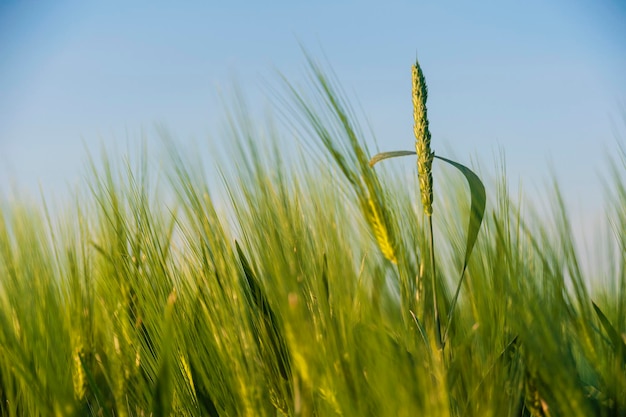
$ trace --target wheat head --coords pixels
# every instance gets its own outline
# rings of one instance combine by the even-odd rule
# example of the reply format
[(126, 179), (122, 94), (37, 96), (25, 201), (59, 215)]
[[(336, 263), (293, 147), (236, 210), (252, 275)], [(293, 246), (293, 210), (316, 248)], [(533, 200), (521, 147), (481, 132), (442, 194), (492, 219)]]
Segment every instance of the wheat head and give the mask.
[(370, 225), (379, 247), (384, 256), (390, 261), (397, 264), (397, 259), (395, 254), (394, 247), (391, 236), (382, 217), (381, 208), (377, 206), (370, 197), (368, 200), (368, 205), (366, 212), (367, 219)]
[(431, 150), (430, 145), (431, 135), (429, 129), (426, 104), (427, 98), (427, 88), (424, 76), (417, 60), (415, 64), (412, 68), (412, 81), (413, 87), (412, 92), (414, 112), (414, 133), (416, 140), (416, 150), (418, 157), (418, 174), (422, 204), (426, 215), (432, 216), (433, 189), (432, 166), (434, 154)]

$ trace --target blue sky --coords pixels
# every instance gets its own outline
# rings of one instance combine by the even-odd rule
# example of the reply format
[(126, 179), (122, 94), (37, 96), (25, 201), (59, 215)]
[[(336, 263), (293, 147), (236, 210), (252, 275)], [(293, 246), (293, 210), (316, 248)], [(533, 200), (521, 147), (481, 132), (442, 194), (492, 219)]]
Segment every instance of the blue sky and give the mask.
[(302, 80), (306, 63), (299, 44), (331, 65), (355, 107), (362, 109), (373, 129), (382, 151), (413, 148), (410, 67), (417, 53), (429, 86), (429, 111), (434, 151), (444, 155), (450, 149), (461, 163), (476, 159), (489, 168), (501, 148), (506, 155), (510, 182), (522, 180), (529, 190), (540, 190), (552, 164), (572, 204), (591, 210), (589, 195), (600, 196), (598, 172), (602, 172), (607, 154), (617, 150), (615, 127), (624, 141), (626, 100), (626, 7), (617, 0), (441, 2), (378, 1), (172, 2), (24, 2), (2, 0), (0, 4), (0, 194), (10, 194), (12, 187), (37, 196), (40, 185), (47, 195), (62, 199), (85, 175), (85, 146), (95, 150), (102, 143), (122, 149), (145, 134), (151, 149), (160, 147), (154, 123), (164, 123), (183, 145), (216, 139), (223, 113), (218, 91), (229, 91), (235, 78), (255, 110), (267, 105), (262, 93), (268, 80), (278, 82), (277, 71), (297, 83)]

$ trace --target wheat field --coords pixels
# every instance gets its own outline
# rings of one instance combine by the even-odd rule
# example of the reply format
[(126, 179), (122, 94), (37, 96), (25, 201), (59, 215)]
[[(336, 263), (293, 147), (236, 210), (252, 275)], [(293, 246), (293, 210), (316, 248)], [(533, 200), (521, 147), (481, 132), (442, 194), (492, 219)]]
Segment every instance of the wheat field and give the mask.
[[(240, 110), (229, 115), (228, 158), (199, 162), (172, 141), (163, 140), (170, 156), (158, 182), (145, 152), (135, 164), (105, 152), (93, 160), (84, 187), (66, 211), (53, 214), (45, 208), (16, 199), (0, 201), (0, 416), (605, 416), (626, 415), (626, 155), (623, 147), (608, 164), (611, 174), (606, 186), (606, 251), (594, 277), (583, 271), (568, 212), (557, 184), (550, 191), (551, 215), (540, 215), (527, 200), (511, 197), (505, 174), (489, 179), (461, 165), (447, 177), (432, 177), (431, 168), (415, 167), (408, 179), (392, 160), (369, 166), (374, 156), (338, 83), (310, 59), (309, 88), (299, 89), (285, 82), (277, 102), (278, 111), (293, 129), (299, 152), (283, 150), (271, 126), (259, 127)], [(219, 167), (221, 191), (214, 189), (215, 179), (206, 177), (203, 164)], [(426, 159), (439, 164), (435, 137), (429, 135)], [(419, 191), (430, 175), (430, 194)]]

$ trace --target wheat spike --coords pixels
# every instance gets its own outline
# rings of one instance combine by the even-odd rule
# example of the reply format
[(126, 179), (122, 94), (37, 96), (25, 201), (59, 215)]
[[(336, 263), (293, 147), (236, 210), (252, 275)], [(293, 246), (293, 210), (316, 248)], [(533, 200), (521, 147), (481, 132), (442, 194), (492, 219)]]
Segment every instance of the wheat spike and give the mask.
[(81, 361), (81, 357), (83, 354), (83, 344), (80, 336), (75, 336), (73, 343), (74, 346), (72, 352), (72, 380), (76, 399), (81, 400), (85, 397), (86, 384), (85, 373)]
[(426, 215), (432, 216), (433, 191), (432, 166), (434, 154), (431, 150), (430, 145), (431, 135), (430, 135), (426, 104), (427, 98), (427, 88), (424, 76), (417, 60), (415, 64), (412, 68), (412, 71), (414, 119), (414, 133), (416, 140), (416, 150), (418, 157), (418, 174), (422, 204)]
[(391, 238), (386, 226), (381, 215), (380, 209), (375, 205), (373, 199), (369, 198), (368, 203), (367, 217), (377, 242), (381, 251), (386, 258), (393, 263), (397, 263), (397, 260)]

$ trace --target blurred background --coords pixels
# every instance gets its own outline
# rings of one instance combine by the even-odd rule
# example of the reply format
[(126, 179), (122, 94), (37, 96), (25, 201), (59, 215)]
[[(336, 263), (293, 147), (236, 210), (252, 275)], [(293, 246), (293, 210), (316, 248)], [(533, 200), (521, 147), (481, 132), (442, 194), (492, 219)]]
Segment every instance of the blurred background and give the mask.
[(166, 126), (183, 148), (219, 141), (225, 106), (236, 84), (248, 101), (253, 112), (262, 115), (270, 108), (267, 85), (280, 85), (279, 73), (297, 85), (305, 80), (306, 60), (301, 47), (333, 69), (351, 102), (371, 127), (380, 150), (413, 149), (410, 67), (418, 55), (429, 87), (428, 109), (435, 153), (453, 156), (463, 164), (478, 160), (487, 172), (496, 172), (494, 161), (504, 152), (509, 181), (515, 185), (521, 182), (530, 196), (544, 189), (553, 170), (576, 217), (591, 225), (590, 219), (602, 216), (601, 181), (609, 154), (616, 154), (626, 129), (626, 4), (617, 0), (597, 0), (502, 2), (349, 1), (199, 2), (65, 2), (0, 1), (0, 6), (0, 196), (9, 199), (24, 195), (64, 201), (84, 178), (87, 150), (97, 156), (102, 145), (123, 153), (143, 138), (151, 150), (162, 148), (157, 126)]

